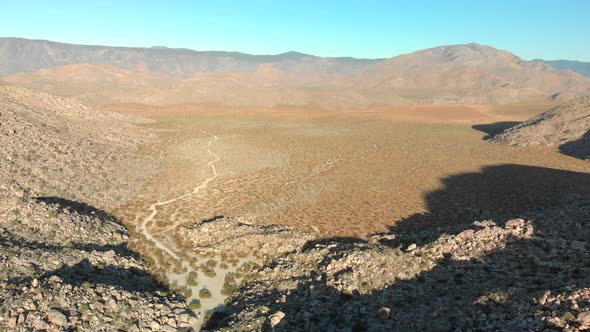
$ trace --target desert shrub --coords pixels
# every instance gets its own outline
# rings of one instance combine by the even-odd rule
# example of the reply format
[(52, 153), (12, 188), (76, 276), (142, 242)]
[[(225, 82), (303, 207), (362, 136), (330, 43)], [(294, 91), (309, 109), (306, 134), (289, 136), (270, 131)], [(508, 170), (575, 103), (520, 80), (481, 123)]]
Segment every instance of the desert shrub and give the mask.
[(212, 278), (216, 276), (216, 274), (214, 270), (208, 266), (204, 264), (201, 264), (200, 266), (200, 270), (202, 271), (205, 276)]
[(193, 299), (188, 305), (188, 309), (193, 310), (197, 310), (201, 308), (201, 303), (199, 299)]
[(199, 292), (199, 296), (202, 298), (211, 298), (212, 296), (211, 292), (207, 289), (206, 288), (202, 288)]
[(251, 274), (245, 274), (243, 278), (244, 281), (247, 281), (259, 279), (261, 278), (261, 275), (258, 273), (253, 273)]
[(211, 268), (215, 268), (217, 265), (217, 261), (213, 259), (210, 259), (206, 261), (206, 265)]
[(198, 285), (198, 280), (197, 282), (198, 275), (195, 271), (191, 271), (188, 276), (186, 281), (187, 285), (193, 287)]

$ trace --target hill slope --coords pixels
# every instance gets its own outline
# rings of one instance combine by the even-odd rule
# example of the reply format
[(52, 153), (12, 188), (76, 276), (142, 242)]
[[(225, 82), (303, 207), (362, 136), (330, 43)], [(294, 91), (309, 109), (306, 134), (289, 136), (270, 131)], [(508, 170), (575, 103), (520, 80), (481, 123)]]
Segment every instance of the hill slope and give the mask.
[(155, 161), (138, 153), (139, 146), (154, 141), (151, 132), (136, 125), (145, 119), (89, 109), (75, 100), (3, 85), (0, 89), (0, 207), (0, 330), (73, 330), (86, 331), (109, 330), (163, 330), (190, 329), (198, 322), (195, 314), (186, 308), (184, 298), (168, 294), (168, 288), (151, 274), (146, 262), (128, 248), (129, 233), (121, 223), (103, 209), (118, 205), (138, 189), (146, 176), (155, 170)]
[(155, 170), (155, 163), (148, 158), (139, 156), (136, 151), (141, 144), (147, 143), (154, 139), (148, 131), (134, 124), (145, 120), (115, 113), (94, 111), (75, 100), (51, 95), (31, 90), (7, 86), (1, 86), (0, 91), (0, 174), (0, 196), (5, 192), (18, 187), (36, 196), (55, 196), (83, 201), (102, 208), (112, 208), (137, 190), (145, 176)]
[(116, 219), (104, 212), (83, 204), (61, 199), (38, 199), (14, 197), (0, 198), (0, 299), (0, 330), (13, 331), (35, 330), (40, 331), (74, 330), (81, 331), (116, 330), (141, 331), (151, 329), (163, 331), (174, 331), (178, 328), (190, 329), (196, 322), (198, 317), (185, 307), (183, 299), (167, 295), (167, 288), (156, 280), (150, 273), (147, 263), (127, 248), (128, 232)]
[(590, 94), (590, 80), (576, 73), (557, 70), (538, 61), (525, 61), (511, 53), (488, 46), (471, 43), (464, 45), (454, 45), (437, 47), (395, 57), (375, 65), (358, 77), (352, 84), (361, 89), (385, 95), (396, 94), (403, 98), (426, 103), (509, 103), (517, 101), (551, 97), (568, 99), (572, 96)]
[(491, 141), (498, 143), (508, 144), (518, 146), (532, 146), (537, 145), (558, 146), (563, 153), (585, 159), (590, 158), (590, 96), (575, 99), (554, 108), (531, 119), (506, 130), (492, 138)]

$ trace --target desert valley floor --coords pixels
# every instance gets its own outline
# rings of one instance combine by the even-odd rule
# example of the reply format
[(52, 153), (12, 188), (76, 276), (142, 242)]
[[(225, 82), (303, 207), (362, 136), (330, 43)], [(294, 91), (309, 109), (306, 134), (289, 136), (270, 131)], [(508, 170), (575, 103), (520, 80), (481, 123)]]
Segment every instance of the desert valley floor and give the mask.
[[(432, 106), (409, 106), (358, 111), (335, 111), (289, 108), (261, 109), (185, 105), (162, 107), (138, 105), (111, 105), (103, 109), (148, 117), (156, 121), (145, 125), (156, 130), (161, 139), (156, 145), (143, 147), (143, 152), (161, 160), (161, 172), (149, 179), (139, 195), (116, 210), (116, 215), (131, 226), (149, 214), (149, 205), (187, 194), (212, 175), (215, 167), (215, 177), (196, 194), (162, 207), (149, 227), (163, 239), (175, 234), (175, 227), (222, 216), (242, 216), (263, 224), (280, 224), (294, 226), (322, 237), (340, 236), (363, 237), (388, 230), (397, 221), (417, 214), (432, 212), (431, 208), (478, 202), (490, 212), (504, 203), (503, 212), (517, 212), (544, 202), (548, 203), (566, 187), (581, 185), (564, 179), (561, 186), (553, 187), (550, 169), (572, 172), (589, 172), (590, 166), (587, 162), (559, 154), (555, 149), (544, 147), (518, 148), (488, 143), (481, 138), (547, 109), (550, 105), (529, 105), (508, 107)], [(436, 195), (446, 185), (453, 185), (452, 192), (463, 197)], [(480, 178), (477, 183), (459, 180), (478, 174)]]
[[(241, 262), (258, 262), (273, 258), (243, 234), (233, 238), (228, 235), (214, 235), (207, 246), (202, 241), (208, 223), (237, 217), (241, 223), (259, 225), (284, 225), (311, 234), (307, 239), (366, 239), (389, 231), (410, 233), (456, 226), (467, 220), (510, 218), (530, 210), (553, 206), (565, 196), (585, 193), (590, 187), (590, 179), (585, 175), (590, 169), (587, 162), (559, 154), (554, 148), (540, 147), (519, 148), (485, 142), (483, 138), (551, 107), (547, 104), (528, 104), (498, 107), (474, 106), (400, 106), (357, 111), (331, 111), (315, 109), (287, 108), (266, 109), (184, 105), (162, 107), (127, 104), (104, 106), (105, 110), (134, 114), (154, 120), (146, 126), (158, 133), (160, 140), (154, 145), (144, 146), (142, 152), (161, 161), (161, 171), (147, 180), (139, 195), (115, 210), (115, 215), (135, 231), (137, 238), (133, 244), (151, 263), (158, 273), (170, 273), (182, 284), (190, 270), (201, 271), (195, 291), (204, 286), (216, 293), (226, 289), (222, 270), (212, 270), (223, 275), (205, 280), (203, 258), (216, 262), (211, 265), (227, 262), (225, 257), (242, 257)], [(222, 296), (209, 303), (201, 297), (204, 311), (224, 303)], [(223, 246), (225, 240), (238, 247)]]

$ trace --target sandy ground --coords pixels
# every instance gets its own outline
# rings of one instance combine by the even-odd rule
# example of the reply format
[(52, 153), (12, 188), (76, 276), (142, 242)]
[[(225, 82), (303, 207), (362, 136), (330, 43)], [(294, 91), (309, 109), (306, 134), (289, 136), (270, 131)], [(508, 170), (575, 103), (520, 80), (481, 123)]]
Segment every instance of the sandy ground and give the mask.
[(107, 109), (147, 116), (157, 121), (148, 125), (159, 130), (163, 138), (161, 146), (151, 147), (154, 153), (164, 160), (163, 172), (149, 180), (143, 193), (117, 211), (124, 220), (134, 223), (144, 217), (152, 203), (184, 195), (208, 177), (210, 156), (200, 148), (209, 140), (203, 129), (219, 137), (211, 150), (221, 158), (216, 164), (219, 176), (201, 192), (174, 204), (162, 206), (154, 220), (155, 234), (173, 231), (172, 226), (219, 216), (247, 215), (260, 223), (279, 223), (316, 231), (322, 236), (361, 236), (384, 231), (396, 221), (426, 209), (424, 196), (441, 187), (440, 180), (452, 175), (476, 172), (485, 166), (504, 164), (528, 165), (585, 172), (590, 171), (590, 165), (547, 148), (515, 148), (491, 144), (482, 140), (486, 130), (498, 130), (493, 124), (527, 118), (529, 114), (548, 107), (519, 106), (502, 108), (459, 106), (411, 106), (354, 111), (326, 111), (290, 108), (261, 109), (187, 105), (164, 107), (148, 107), (128, 104), (111, 106)]

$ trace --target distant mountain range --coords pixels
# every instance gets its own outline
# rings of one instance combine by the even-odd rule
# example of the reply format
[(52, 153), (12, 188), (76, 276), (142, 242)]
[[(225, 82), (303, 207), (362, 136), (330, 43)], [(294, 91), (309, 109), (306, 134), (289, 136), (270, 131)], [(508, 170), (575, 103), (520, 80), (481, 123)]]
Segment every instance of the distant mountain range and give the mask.
[(137, 48), (77, 45), (17, 38), (0, 38), (0, 79), (8, 84), (32, 88), (54, 94), (75, 97), (91, 104), (105, 104), (121, 102), (136, 102), (158, 104), (197, 102), (218, 103), (229, 105), (262, 106), (291, 105), (335, 108), (414, 103), (507, 103), (543, 99), (565, 99), (590, 94), (590, 78), (568, 70), (561, 70), (538, 60), (526, 61), (509, 52), (478, 44), (452, 45), (436, 47), (386, 59), (359, 59), (347, 57), (320, 57), (294, 52), (272, 55), (251, 55), (237, 52), (199, 51), (161, 47)]
[(237, 52), (211, 51), (200, 51), (162, 47), (138, 48), (80, 45), (55, 42), (43, 40), (33, 40), (18, 38), (0, 38), (0, 75), (34, 71), (46, 68), (74, 64), (103, 64), (112, 65), (131, 70), (148, 70), (152, 72), (178, 78), (188, 78), (197, 74), (221, 72), (255, 72), (261, 66), (270, 66), (289, 73), (295, 72), (300, 73), (313, 72), (318, 78), (322, 78), (361, 71), (371, 64), (381, 61), (378, 59), (359, 59), (347, 57), (323, 58), (296, 52), (291, 52), (275, 55), (253, 55)]
[(567, 60), (539, 60), (555, 68), (560, 69), (568, 69), (579, 73), (586, 76), (590, 77), (590, 62), (586, 62)]

